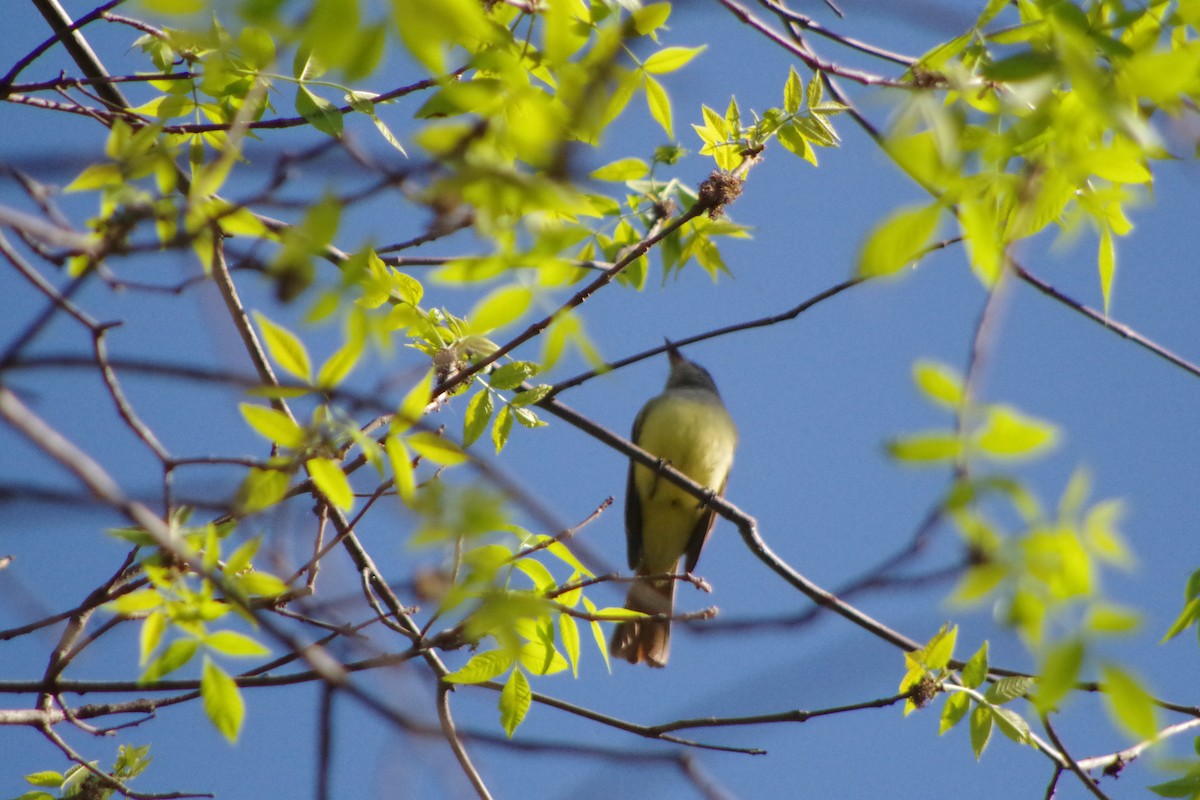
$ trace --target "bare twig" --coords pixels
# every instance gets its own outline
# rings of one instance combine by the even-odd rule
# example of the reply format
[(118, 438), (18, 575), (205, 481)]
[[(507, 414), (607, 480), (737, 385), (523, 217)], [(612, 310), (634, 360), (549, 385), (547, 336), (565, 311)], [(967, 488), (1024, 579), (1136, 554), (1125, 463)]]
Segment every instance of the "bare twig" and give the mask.
[(452, 716), (449, 701), (449, 695), (452, 688), (452, 684), (442, 683), (438, 686), (437, 707), (443, 733), (464, 772), (470, 781), (480, 800), (491, 800), (491, 794), (478, 771), (472, 762), (456, 730)]
[(1108, 796), (1100, 789), (1095, 780), (1090, 777), (1073, 758), (1069, 755), (1049, 720), (1047, 714), (1041, 714), (1041, 720), (1042, 724), (1054, 746), (1062, 757), (1068, 770), (1073, 773), (1090, 793), (1099, 800), (1109, 800)]

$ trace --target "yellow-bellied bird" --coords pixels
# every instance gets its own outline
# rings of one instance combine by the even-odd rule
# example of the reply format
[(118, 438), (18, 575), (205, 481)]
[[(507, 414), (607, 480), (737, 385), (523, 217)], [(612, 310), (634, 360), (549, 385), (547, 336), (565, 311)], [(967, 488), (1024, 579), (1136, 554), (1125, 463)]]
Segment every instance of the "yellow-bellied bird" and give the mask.
[[(708, 372), (669, 346), (670, 373), (664, 391), (647, 402), (636, 417), (631, 438), (635, 444), (718, 495), (724, 495), (737, 441), (737, 430)], [(630, 461), (626, 499), (626, 525), (628, 562), (639, 578), (627, 593), (626, 608), (652, 615), (672, 615), (675, 579), (646, 577), (675, 573), (680, 559), (686, 554), (685, 569), (691, 574), (715, 521), (715, 513), (693, 496), (646, 467)], [(652, 667), (664, 667), (669, 657), (670, 627), (669, 619), (636, 619), (617, 624), (610, 647), (612, 654), (633, 663), (645, 662)]]

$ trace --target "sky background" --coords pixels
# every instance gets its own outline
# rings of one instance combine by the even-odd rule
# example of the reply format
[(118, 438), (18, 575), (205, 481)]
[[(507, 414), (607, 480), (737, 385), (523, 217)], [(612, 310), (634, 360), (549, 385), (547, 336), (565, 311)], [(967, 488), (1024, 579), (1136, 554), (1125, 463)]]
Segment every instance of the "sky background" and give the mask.
[[(742, 435), (727, 498), (753, 516), (773, 550), (811, 580), (833, 590), (903, 548), (949, 481), (946, 471), (901, 469), (881, 449), (887, 437), (947, 423), (911, 386), (912, 363), (933, 358), (962, 370), (985, 293), (953, 246), (896, 279), (860, 286), (814, 307), (793, 321), (698, 344), (685, 352), (711, 371)], [(1093, 476), (1093, 498), (1121, 497), (1127, 506), (1123, 530), (1138, 560), (1135, 570), (1102, 576), (1110, 596), (1144, 611), (1142, 631), (1098, 649), (1130, 665), (1167, 699), (1195, 705), (1196, 644), (1191, 636), (1156, 645), (1182, 604), (1184, 582), (1197, 564), (1200, 381), (1022, 284), (1011, 284), (1003, 299), (996, 338), (986, 357), (979, 396), (1060, 424), (1061, 442), (1049, 456), (1015, 470), (1052, 509), (1074, 469), (1084, 465)], [(840, 118), (841, 149), (821, 151), (819, 170), (772, 146), (729, 214), (753, 229), (753, 239), (721, 245), (733, 276), (715, 283), (693, 266), (661, 288), (657, 271), (641, 294), (614, 287), (587, 301), (583, 317), (603, 356), (614, 361), (674, 339), (783, 311), (851, 276), (862, 235), (892, 208), (923, 197), (846, 118)], [(836, 706), (892, 695), (904, 672), (901, 653), (829, 614), (810, 626), (750, 633), (677, 629), (665, 671), (605, 664), (586, 644), (578, 681), (564, 675), (534, 680), (534, 689), (640, 723)], [(702, 742), (766, 748), (765, 757), (694, 751), (698, 768), (736, 797), (1042, 797), (1052, 770), (1046, 758), (997, 736), (977, 764), (964, 727), (938, 738), (939, 701), (930, 711), (903, 719), (898, 708), (863, 711), (794, 724), (693, 731)], [(179, 706), (109, 742), (73, 735), (71, 741), (107, 765), (118, 742), (153, 743), (154, 765), (136, 785), (144, 791), (195, 790), (223, 797), (307, 797), (312, 792), (315, 687), (247, 691), (248, 714), (240, 746), (230, 747), (209, 725), (198, 702)], [(1136, 231), (1121, 241), (1111, 316), (1192, 361), (1200, 359), (1197, 165), (1185, 160), (1155, 165), (1155, 195), (1132, 213)], [(101, 532), (122, 522), (106, 512), (5, 497), (0, 504), (0, 553), (14, 560), (0, 575), (0, 630), (71, 606), (119, 565), (125, 549)], [(735, 94), (744, 114), (779, 104), (791, 58), (711, 2), (683, 2), (676, 6), (666, 44), (710, 47), (687, 70), (667, 76), (678, 139), (694, 151), (700, 103), (722, 110)], [(616, 504), (580, 534), (580, 543), (609, 566), (624, 566), (624, 460), (563, 423), (517, 432), (498, 463), (569, 525), (614, 495)], [(96, 318), (125, 320), (110, 337), (113, 354), (248, 371), (212, 286), (199, 286), (179, 297), (115, 295), (94, 282), (78, 299)], [(333, 797), (467, 797), (471, 792), (443, 739), (397, 734), (353, 702), (338, 700)], [(697, 797), (697, 790), (675, 769), (629, 757), (614, 760), (522, 753), (475, 742), (472, 754), (497, 798)], [(131, 436), (116, 436), (112, 405), (89, 370), (15, 374), (10, 382), (34, 409), (94, 456), (134, 495), (154, 497), (158, 465)], [(129, 377), (130, 399), (174, 453), (262, 455), (266, 450), (237, 415), (232, 393), (159, 379)], [(696, 570), (714, 587), (712, 596), (680, 588), (681, 610), (718, 605), (722, 623), (805, 611), (811, 604), (752, 557), (729, 524), (720, 521)], [(854, 604), (896, 629), (923, 642), (947, 619), (961, 625), (958, 654), (966, 658), (987, 638), (993, 664), (1027, 669), (1026, 651), (1012, 634), (992, 623), (990, 608), (948, 608), (945, 584), (863, 595)], [(846, 19), (837, 21), (819, 1), (793, 4), (837, 31), (914, 55), (961, 32), (977, 13), (973, 3), (842, 1)], [(97, 124), (5, 104), (0, 161), (61, 187), (100, 152)], [(614, 431), (627, 432), (641, 403), (661, 389), (667, 360), (660, 356), (583, 385), (559, 398)], [(1092, 237), (1063, 248), (1041, 235), (1018, 250), (1028, 269), (1090, 307), (1101, 307)], [(675, 750), (534, 705), (516, 739), (570, 741), (650, 755)], [(0, 798), (20, 795), (26, 772), (65, 767), (60, 755), (31, 730), (0, 728)], [(346, 215), (338, 246), (403, 240), (426, 223), (387, 198)], [(0, 484), (74, 491), (71, 480), (6, 428), (0, 428)], [(427, 557), (405, 545), (410, 518), (393, 506), (369, 515), (363, 540), (390, 576)], [(1077, 758), (1124, 747), (1092, 698), (1074, 698), (1057, 728)], [(638, 97), (589, 166), (629, 154), (646, 158), (663, 138)], [(44, 301), (14, 271), (0, 269), (0, 348), (41, 311)], [(362, 685), (435, 722), (429, 683), (413, 670), (364, 675)], [(75, 677), (128, 676), (136, 671), (136, 635), (131, 627), (75, 664)], [(415, 372), (415, 360), (403, 354), (357, 371), (351, 385), (394, 404)], [(0, 681), (39, 677), (54, 637), (40, 634), (0, 645)], [(0, 72), (48, 33), (29, 4), (11, 4), (0, 40)], [(280, 563), (304, 558), (305, 507), (255, 522)], [(101, 25), (88, 35), (114, 75), (144, 68), (127, 29)], [(299, 168), (290, 196), (312, 196), (346, 178), (348, 161), (336, 154)], [(498, 734), (493, 692), (464, 690), (453, 697), (461, 726)], [(196, 270), (185, 254), (132, 263), (129, 276), (169, 283)], [(59, 322), (30, 352), (87, 354), (88, 341), (78, 328)], [(1140, 762), (1105, 789), (1114, 797), (1139, 797), (1165, 775)], [(296, 328), (300, 309), (276, 309), (267, 286), (241, 281), (245, 304)], [(232, 485), (235, 473), (209, 469), (180, 475), (179, 494), (189, 497)], [(914, 572), (955, 562), (962, 550), (953, 531), (941, 528)], [(359, 145), (394, 167), (401, 162), (364, 120), (351, 120), (348, 129)], [(350, 565), (333, 560), (321, 576), (331, 597), (357, 599)], [(300, 148), (313, 138), (289, 132), (251, 150), (250, 161), (269, 167), (276, 148)], [(884, 122), (894, 97), (849, 87), (873, 121)], [(303, 330), (317, 363), (339, 346), (336, 328)], [(68, 67), (57, 50), (23, 73), (24, 80), (51, 78)], [(712, 165), (695, 155), (679, 166), (680, 178), (696, 186)], [(57, 198), (75, 221), (95, 212), (93, 196)], [(375, 79), (382, 90), (410, 79), (395, 58)], [(9, 177), (0, 181), (0, 203), (25, 208), (28, 202)], [(403, 140), (410, 103), (383, 112)], [(584, 368), (575, 358), (544, 379), (562, 381)], [(852, 65), (862, 62), (817, 40), (820, 54)], [(1058, 798), (1086, 796), (1074, 780), (1062, 779)], [(460, 295), (439, 289), (437, 301), (468, 309)], [(460, 426), (461, 402), (444, 414), (451, 431)], [(471, 243), (460, 238), (436, 252), (462, 253)], [(620, 592), (606, 588), (592, 597), (616, 605)], [(4, 708), (30, 700), (3, 694)], [(91, 5), (66, 2), (74, 16)]]

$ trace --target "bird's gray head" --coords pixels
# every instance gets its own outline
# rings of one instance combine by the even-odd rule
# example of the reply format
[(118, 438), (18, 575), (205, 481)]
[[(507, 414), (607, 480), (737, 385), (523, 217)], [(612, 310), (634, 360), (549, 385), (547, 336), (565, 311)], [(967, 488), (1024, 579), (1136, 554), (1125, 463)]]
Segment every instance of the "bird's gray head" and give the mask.
[(669, 341), (668, 355), (670, 364), (670, 372), (665, 389), (695, 388), (708, 390), (719, 395), (716, 385), (708, 371), (699, 365), (685, 358)]

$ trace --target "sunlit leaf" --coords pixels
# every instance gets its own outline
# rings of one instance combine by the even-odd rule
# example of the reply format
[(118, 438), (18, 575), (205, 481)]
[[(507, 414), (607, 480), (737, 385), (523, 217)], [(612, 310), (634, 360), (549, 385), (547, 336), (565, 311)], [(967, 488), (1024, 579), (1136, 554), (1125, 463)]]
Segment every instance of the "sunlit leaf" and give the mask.
[(670, 99), (666, 90), (659, 81), (647, 74), (644, 80), (644, 87), (648, 108), (652, 117), (660, 126), (669, 139), (674, 139), (673, 124), (673, 117)]
[(987, 676), (988, 668), (988, 643), (985, 641), (978, 650), (969, 660), (962, 670), (961, 674), (963, 683), (968, 688), (975, 688), (981, 685)]
[(975, 444), (986, 454), (998, 458), (1029, 457), (1053, 445), (1057, 437), (1057, 428), (1050, 423), (1025, 415), (1013, 408), (1005, 406), (994, 406), (989, 409), (985, 424), (975, 440)]
[(790, 67), (789, 73), (784, 90), (784, 111), (788, 114), (794, 114), (798, 112), (803, 101), (803, 92), (801, 80), (794, 67)]
[(490, 421), (493, 413), (493, 400), (490, 391), (486, 388), (481, 388), (469, 401), (464, 414), (464, 422), (463, 445), (468, 447), (480, 437)]
[(860, 251), (856, 273), (866, 278), (893, 274), (917, 259), (929, 243), (936, 228), (941, 209), (935, 205), (907, 206), (894, 211), (874, 226), (867, 236)]
[(150, 613), (143, 622), (139, 634), (139, 665), (144, 666), (161, 642), (168, 623), (166, 614), (159, 609)]
[(151, 684), (188, 663), (197, 651), (199, 644), (195, 639), (188, 638), (174, 640), (160, 656), (151, 661), (137, 681), (143, 684)]
[(985, 705), (977, 704), (973, 709), (969, 718), (970, 737), (972, 749), (977, 760), (980, 758), (989, 741), (993, 725), (993, 713), (991, 708)]
[(594, 179), (606, 181), (621, 182), (643, 178), (649, 172), (649, 167), (642, 159), (629, 157), (610, 163), (593, 171), (589, 176)]
[(920, 360), (914, 366), (913, 372), (914, 382), (926, 397), (938, 404), (951, 409), (957, 408), (964, 400), (964, 391), (960, 375), (953, 369), (943, 364), (927, 360)]
[(469, 458), (458, 445), (434, 433), (426, 431), (421, 431), (414, 434), (407, 439), (407, 444), (422, 457), (444, 466), (451, 466), (463, 463)]
[(236, 742), (241, 729), (244, 717), (244, 703), (237, 685), (231, 677), (212, 661), (206, 657), (201, 678), (200, 689), (206, 714), (220, 733), (231, 742)]
[(943, 734), (957, 725), (970, 709), (970, 696), (963, 692), (950, 693), (944, 705), (939, 725), (939, 735)]
[(478, 683), (489, 680), (503, 673), (513, 664), (514, 658), (512, 654), (501, 650), (492, 650), (474, 654), (463, 667), (445, 676), (443, 680), (452, 683)]
[(1056, 708), (1060, 701), (1072, 690), (1082, 668), (1085, 651), (1083, 641), (1075, 637), (1049, 647), (1043, 659), (1037, 682), (1037, 692), (1033, 699), (1036, 706), (1040, 712), (1046, 713)]
[(532, 694), (528, 681), (521, 669), (517, 666), (512, 672), (500, 694), (499, 703), (501, 722), (509, 738), (513, 736), (516, 729), (522, 722), (531, 704)]
[[(559, 633), (566, 656), (570, 662), (573, 675), (577, 679), (580, 653), (580, 641), (577, 622), (573, 617), (565, 613), (558, 616)], [(565, 596), (559, 600), (566, 600)]]
[(474, 306), (467, 317), (474, 332), (484, 334), (511, 324), (521, 318), (525, 313), (533, 299), (533, 292), (529, 287), (520, 285), (510, 285), (494, 289)]
[(230, 630), (221, 630), (213, 633), (205, 637), (204, 644), (211, 649), (226, 655), (235, 656), (264, 656), (269, 654), (270, 650), (252, 637)]
[(1111, 716), (1127, 733), (1137, 739), (1153, 739), (1157, 732), (1157, 716), (1153, 698), (1138, 679), (1115, 665), (1109, 664), (1101, 667), (1101, 683), (1106, 705)]
[(285, 328), (274, 323), (261, 313), (254, 311), (254, 317), (259, 327), (269, 354), (280, 367), (306, 383), (311, 382), (311, 362), (306, 349), (300, 339)]
[(1020, 744), (1027, 744), (1030, 740), (1030, 728), (1028, 723), (1016, 712), (1008, 708), (994, 708), (993, 712), (996, 725), (1008, 738)]
[(656, 74), (662, 74), (675, 71), (683, 67), (708, 47), (706, 45), (694, 48), (680, 47), (667, 47), (654, 53), (643, 62), (643, 68), (647, 73)]
[(490, 374), (489, 381), (492, 388), (499, 390), (507, 390), (516, 388), (521, 383), (539, 372), (540, 368), (536, 363), (525, 361), (514, 361), (497, 368)]
[(348, 510), (353, 507), (354, 499), (353, 491), (346, 476), (338, 462), (328, 458), (318, 457), (306, 460), (306, 467), (316, 486), (330, 503), (343, 510)]
[(957, 434), (951, 431), (944, 432), (935, 431), (894, 438), (885, 445), (890, 456), (899, 460), (919, 464), (931, 464), (954, 460), (960, 456), (962, 451), (962, 444)]

